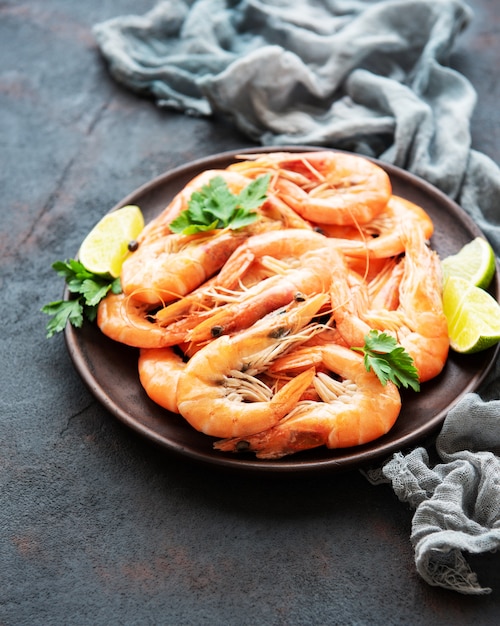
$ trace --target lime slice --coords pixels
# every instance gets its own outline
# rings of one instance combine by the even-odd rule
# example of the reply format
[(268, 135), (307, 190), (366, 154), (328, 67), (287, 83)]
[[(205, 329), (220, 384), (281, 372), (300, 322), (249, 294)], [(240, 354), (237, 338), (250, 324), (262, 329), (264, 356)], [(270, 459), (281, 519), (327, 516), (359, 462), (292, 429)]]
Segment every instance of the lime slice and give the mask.
[(451, 348), (460, 353), (475, 353), (486, 349), (500, 341), (500, 305), (488, 292), (459, 277), (451, 276), (446, 282), (443, 293), (443, 309), (448, 322), (448, 328)]
[(469, 243), (464, 246), (457, 254), (447, 257), (442, 261), (443, 277), (445, 282), (449, 276), (455, 276), (463, 278), (474, 285), (486, 289), (489, 285), (495, 272), (495, 257), (493, 249), (487, 241), (481, 237), (477, 237)]
[(129, 253), (128, 244), (137, 237), (144, 227), (144, 219), (140, 208), (134, 205), (128, 205), (104, 216), (94, 227), (83, 241), (79, 251), (79, 259), (88, 271), (101, 275), (119, 276), (123, 262)]

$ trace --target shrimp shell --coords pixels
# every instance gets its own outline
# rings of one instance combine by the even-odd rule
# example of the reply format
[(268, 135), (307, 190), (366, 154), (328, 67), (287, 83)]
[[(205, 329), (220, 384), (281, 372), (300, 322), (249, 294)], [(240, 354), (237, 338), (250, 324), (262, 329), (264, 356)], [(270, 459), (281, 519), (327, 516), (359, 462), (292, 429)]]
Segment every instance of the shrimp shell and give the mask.
[(174, 413), (178, 413), (177, 399), (177, 387), (180, 379), (184, 372), (185, 367), (185, 363), (182, 357), (171, 347), (159, 348), (141, 349), (138, 361), (138, 369), (140, 382), (150, 399), (162, 407)]
[(186, 334), (186, 341), (202, 342), (223, 334), (228, 334), (248, 327), (270, 312), (288, 304), (294, 300), (304, 299), (308, 296), (320, 293), (329, 293), (331, 281), (337, 271), (342, 271), (343, 265), (340, 255), (331, 248), (319, 248), (304, 254), (300, 258), (300, 267), (286, 271), (282, 274), (270, 277), (260, 282), (241, 294), (241, 298), (218, 308)]
[(233, 288), (237, 286), (238, 282), (254, 261), (266, 256), (281, 260), (289, 260), (297, 263), (305, 253), (330, 246), (335, 248), (335, 243), (323, 235), (313, 231), (298, 229), (285, 229), (274, 231), (270, 231), (254, 235), (246, 239), (233, 253), (221, 269), (215, 282), (227, 288)]
[(214, 437), (229, 437), (249, 435), (272, 426), (293, 408), (304, 391), (310, 384), (314, 373), (312, 369), (300, 374), (275, 393), (255, 377), (267, 369), (270, 363), (294, 344), (307, 338), (299, 332), (308, 324), (327, 299), (323, 293), (300, 303), (295, 303), (285, 310), (278, 311), (265, 317), (249, 329), (231, 336), (225, 335), (216, 339), (196, 352), (187, 364), (177, 388), (177, 402), (179, 413), (196, 429)]
[(448, 357), (449, 343), (447, 323), (442, 304), (442, 277), (439, 256), (426, 245), (426, 238), (423, 230), (412, 222), (401, 227), (405, 244), (405, 255), (391, 278), (397, 291), (390, 296), (392, 304), (398, 303), (394, 310), (370, 308), (369, 300), (355, 299), (345, 279), (332, 282), (331, 295), (331, 304), (337, 330), (349, 346), (363, 346), (364, 337), (372, 328), (393, 334), (413, 359), (421, 383), (437, 376), (442, 370)]
[[(380, 437), (391, 429), (398, 417), (401, 409), (401, 398), (397, 387), (390, 381), (384, 386), (374, 373), (366, 371), (362, 356), (343, 346), (332, 344), (322, 348), (314, 347), (311, 362), (317, 362), (319, 356), (329, 371), (340, 377), (340, 381), (320, 371), (312, 381), (321, 401), (304, 400), (275, 426), (250, 436), (227, 439), (214, 443), (215, 449), (228, 452), (254, 451), (258, 458), (275, 459), (301, 451), (324, 445), (332, 449), (362, 445)], [(299, 351), (306, 361), (308, 348)]]
[(164, 303), (188, 294), (218, 271), (248, 234), (222, 230), (214, 231), (212, 235), (202, 234), (188, 236), (179, 234), (170, 234), (150, 241), (146, 240), (122, 263), (121, 280), (123, 291), (128, 295), (133, 294), (137, 299), (152, 304)]
[(426, 239), (430, 239), (434, 229), (433, 223), (428, 214), (418, 205), (402, 197), (392, 195), (384, 209), (373, 219), (367, 223), (354, 226), (335, 226), (324, 224), (319, 226), (321, 232), (330, 237), (336, 238), (344, 254), (353, 257), (363, 257), (367, 255), (371, 258), (382, 259), (402, 254), (405, 250), (404, 226), (410, 222), (419, 226), (423, 232)]
[(384, 169), (368, 159), (358, 155), (332, 151), (315, 151), (300, 153), (275, 153), (256, 155), (253, 161), (235, 164), (229, 168), (250, 177), (252, 168), (261, 173), (266, 170), (277, 173), (274, 184), (275, 194), (295, 210), (301, 217), (311, 222), (326, 224), (363, 224), (370, 221), (384, 209), (392, 193), (390, 178)]
[(151, 305), (145, 303), (123, 293), (117, 294), (110, 292), (100, 301), (97, 311), (97, 324), (102, 333), (113, 340), (132, 347), (139, 347), (153, 348), (165, 346), (165, 332), (163, 328), (153, 322), (153, 318), (150, 314)]

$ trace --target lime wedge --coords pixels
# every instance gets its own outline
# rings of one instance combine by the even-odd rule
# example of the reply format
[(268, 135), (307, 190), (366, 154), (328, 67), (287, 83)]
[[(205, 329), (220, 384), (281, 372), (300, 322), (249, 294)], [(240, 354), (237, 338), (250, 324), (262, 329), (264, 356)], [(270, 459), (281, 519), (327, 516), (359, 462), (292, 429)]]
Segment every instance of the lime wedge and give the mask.
[(448, 328), (451, 348), (460, 353), (475, 353), (486, 349), (500, 341), (500, 305), (489, 293), (460, 277), (450, 276), (446, 282), (443, 293), (443, 310), (448, 322)]
[(119, 276), (123, 262), (129, 253), (128, 244), (137, 237), (144, 227), (144, 219), (140, 208), (134, 205), (128, 205), (104, 216), (94, 227), (82, 242), (79, 252), (79, 259), (88, 271), (101, 275)]
[(476, 286), (487, 289), (492, 279), (495, 272), (495, 257), (493, 249), (487, 241), (481, 237), (477, 237), (469, 243), (465, 245), (457, 254), (446, 257), (442, 262), (443, 276), (445, 283), (448, 277), (453, 276), (461, 277)]

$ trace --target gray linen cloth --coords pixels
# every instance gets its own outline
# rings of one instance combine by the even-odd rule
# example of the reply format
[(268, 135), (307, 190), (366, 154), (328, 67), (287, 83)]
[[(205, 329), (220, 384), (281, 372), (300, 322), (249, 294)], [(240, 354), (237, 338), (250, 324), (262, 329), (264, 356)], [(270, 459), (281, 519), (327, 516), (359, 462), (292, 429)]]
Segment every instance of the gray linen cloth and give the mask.
[[(461, 204), (486, 234), (498, 256), (500, 252), (500, 214), (497, 207), (500, 194), (500, 169), (487, 157), (471, 148), (470, 121), (477, 95), (468, 80), (447, 65), (456, 38), (473, 16), (468, 6), (460, 0), (183, 0), (166, 0), (143, 16), (122, 16), (94, 26), (94, 34), (112, 75), (127, 87), (155, 99), (158, 105), (193, 115), (223, 115), (250, 138), (264, 145), (317, 145), (352, 150), (402, 167), (430, 182)], [(417, 570), (428, 583), (464, 593), (479, 594), (492, 591), (481, 587), (463, 555), (495, 551), (500, 545), (500, 372), (498, 363), (477, 394), (468, 394), (448, 413), (436, 445), (439, 461), (431, 462), (424, 447), (392, 457), (377, 473), (385, 481), (389, 481), (398, 497), (415, 509), (411, 535)]]

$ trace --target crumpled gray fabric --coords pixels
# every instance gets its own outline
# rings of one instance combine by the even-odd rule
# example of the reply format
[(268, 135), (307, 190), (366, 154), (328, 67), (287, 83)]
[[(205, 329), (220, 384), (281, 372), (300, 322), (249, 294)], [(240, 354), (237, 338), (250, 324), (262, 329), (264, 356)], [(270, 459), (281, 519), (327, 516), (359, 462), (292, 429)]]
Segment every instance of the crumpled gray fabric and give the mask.
[[(144, 16), (122, 16), (94, 26), (96, 40), (114, 78), (130, 88), (155, 99), (158, 105), (194, 115), (221, 115), (229, 118), (240, 131), (263, 145), (316, 145), (352, 150), (402, 167), (432, 183), (461, 204), (488, 237), (498, 256), (500, 252), (500, 169), (491, 159), (471, 148), (470, 121), (477, 97), (470, 82), (447, 64), (457, 37), (473, 17), (466, 3), (459, 0), (165, 0)], [(400, 498), (415, 508), (412, 535), (417, 569), (427, 582), (464, 593), (484, 593), (462, 554), (491, 551), (500, 547), (499, 454), (500, 371), (497, 365), (479, 392), (481, 396), (469, 394), (447, 416), (436, 446), (441, 460), (433, 468), (425, 449), (397, 455), (380, 470)]]
[(391, 481), (393, 489), (401, 501), (408, 502), (415, 511), (412, 523), (411, 541), (415, 550), (415, 561), (418, 572), (429, 584), (452, 589), (464, 593), (482, 594), (492, 590), (482, 587), (463, 556), (464, 552), (474, 554), (495, 551), (500, 545), (500, 400), (484, 401), (476, 394), (470, 393), (448, 414), (436, 443), (436, 448), (442, 462), (431, 467), (428, 452), (423, 448), (418, 448), (406, 455), (398, 453), (381, 469), (384, 476)]
[[(496, 210), (500, 181), (497, 166), (485, 156), (471, 149), (469, 125), (476, 99), (474, 88), (463, 76), (446, 65), (456, 39), (472, 18), (470, 8), (461, 0), (265, 0), (165, 0), (144, 16), (122, 16), (94, 26), (96, 40), (113, 76), (129, 88), (154, 98), (158, 105), (196, 115), (222, 115), (232, 120), (238, 129), (262, 145), (315, 145), (341, 148), (376, 157), (406, 169), (437, 186), (473, 214), (500, 255), (500, 232)], [(485, 180), (489, 191), (484, 193)]]

